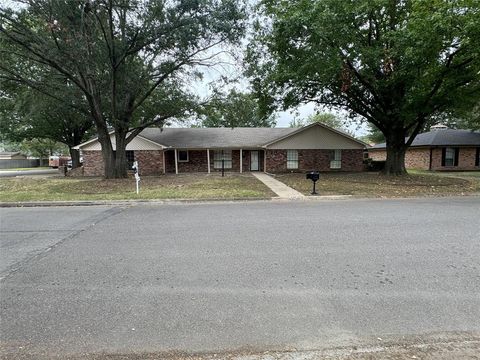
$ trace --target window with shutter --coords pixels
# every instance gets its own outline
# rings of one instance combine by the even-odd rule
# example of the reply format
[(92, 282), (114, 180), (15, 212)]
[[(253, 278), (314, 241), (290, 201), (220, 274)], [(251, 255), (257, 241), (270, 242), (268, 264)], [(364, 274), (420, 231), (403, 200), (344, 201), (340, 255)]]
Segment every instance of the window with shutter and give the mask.
[(454, 148), (445, 148), (444, 153), (444, 158), (442, 162), (442, 166), (450, 167), (455, 166), (456, 153), (456, 149)]

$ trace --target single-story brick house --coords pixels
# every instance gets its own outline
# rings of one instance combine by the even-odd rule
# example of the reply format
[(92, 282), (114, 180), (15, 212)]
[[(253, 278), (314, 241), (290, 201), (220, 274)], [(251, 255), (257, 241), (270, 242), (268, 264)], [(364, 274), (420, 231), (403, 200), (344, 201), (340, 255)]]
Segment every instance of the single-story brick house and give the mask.
[[(406, 168), (414, 169), (433, 170), (480, 170), (480, 132), (467, 130), (439, 129), (417, 135), (405, 155), (405, 164)], [(374, 160), (381, 161), (386, 159), (386, 143), (380, 143), (368, 149), (369, 157)]]
[[(262, 171), (270, 173), (296, 172), (312, 170), (327, 171), (364, 171), (363, 161), (366, 144), (344, 133), (321, 124), (313, 124), (302, 128), (148, 128), (144, 130), (127, 145), (126, 154), (130, 167), (134, 160), (138, 161), (141, 175), (155, 175), (167, 173), (203, 172), (221, 171), (223, 163), (224, 170), (240, 172), (251, 171)], [(96, 138), (75, 147), (81, 150), (83, 156), (84, 176), (103, 176), (103, 162), (101, 154), (101, 146)], [(115, 145), (112, 133), (112, 145)]]

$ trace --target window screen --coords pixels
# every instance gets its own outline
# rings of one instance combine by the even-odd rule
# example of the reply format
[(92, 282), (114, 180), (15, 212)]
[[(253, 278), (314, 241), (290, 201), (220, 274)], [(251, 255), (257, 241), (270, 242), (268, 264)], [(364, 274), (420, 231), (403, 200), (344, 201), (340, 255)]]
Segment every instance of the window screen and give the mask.
[(341, 167), (341, 149), (334, 149), (331, 155), (330, 168), (333, 169), (340, 169)]
[(296, 150), (287, 150), (287, 169), (298, 169), (298, 151)]
[(232, 167), (232, 154), (231, 150), (215, 150), (214, 153), (214, 169), (222, 169), (222, 158), (223, 160), (225, 169), (231, 169)]

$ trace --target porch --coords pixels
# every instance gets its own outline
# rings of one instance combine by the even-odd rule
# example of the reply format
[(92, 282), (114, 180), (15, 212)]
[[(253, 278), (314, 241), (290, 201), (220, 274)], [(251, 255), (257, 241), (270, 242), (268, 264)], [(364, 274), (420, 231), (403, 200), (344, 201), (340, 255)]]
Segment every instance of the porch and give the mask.
[(169, 149), (164, 151), (165, 172), (179, 174), (179, 173), (200, 172), (204, 172), (208, 173), (225, 171), (226, 172), (239, 172), (264, 171), (265, 165), (265, 152), (261, 149), (233, 149), (225, 148), (223, 149)]

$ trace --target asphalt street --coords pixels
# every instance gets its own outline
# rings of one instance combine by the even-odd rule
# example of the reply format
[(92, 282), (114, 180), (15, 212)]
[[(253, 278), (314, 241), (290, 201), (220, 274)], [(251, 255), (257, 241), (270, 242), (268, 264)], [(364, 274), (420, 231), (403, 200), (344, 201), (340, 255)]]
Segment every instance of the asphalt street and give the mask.
[(480, 334), (480, 197), (396, 200), (353, 200), (306, 202), (268, 202), (154, 205), (71, 207), (0, 208), (1, 264), (1, 354), (6, 359), (38, 359), (91, 354), (134, 354), (178, 351), (183, 353), (291, 350), (315, 350), (343, 346), (379, 345), (392, 339), (470, 338)]

